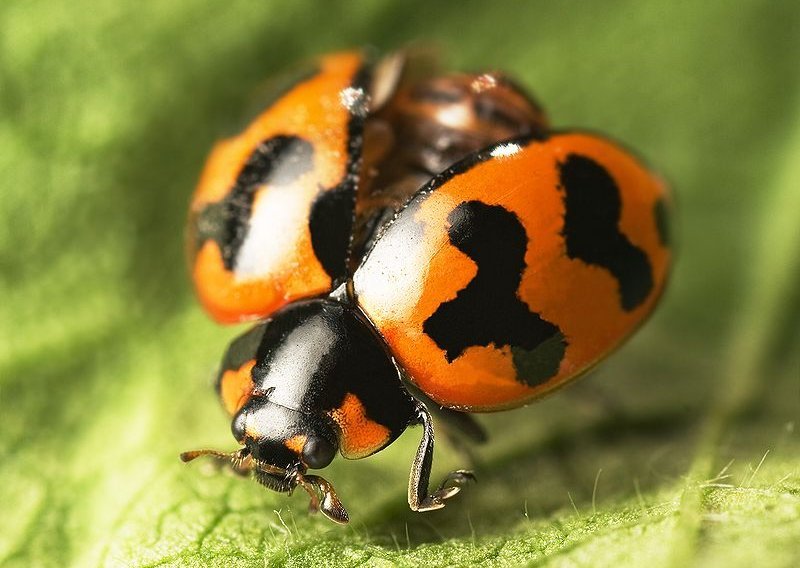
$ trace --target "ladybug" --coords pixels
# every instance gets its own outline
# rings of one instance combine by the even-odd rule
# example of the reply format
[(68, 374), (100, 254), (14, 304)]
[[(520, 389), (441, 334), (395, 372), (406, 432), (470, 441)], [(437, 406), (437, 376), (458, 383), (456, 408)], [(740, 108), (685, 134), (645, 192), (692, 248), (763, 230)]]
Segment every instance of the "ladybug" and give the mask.
[(670, 198), (665, 183), (622, 146), (592, 132), (552, 130), (540, 105), (503, 73), (441, 73), (414, 55), (395, 54), (374, 62), (358, 51), (325, 55), (238, 135), (217, 143), (209, 157), (191, 203), (188, 226), (192, 276), (201, 304), (221, 323), (256, 322), (232, 343), (223, 359), (216, 386), (240, 449), (230, 453), (202, 449), (181, 454), (183, 461), (210, 454), (272, 490), (290, 493), (299, 486), (310, 494), (310, 509), (343, 524), (349, 516), (329, 481), (307, 472), (328, 466), (338, 452), (347, 459), (365, 458), (387, 446), (410, 426), (422, 426), (422, 437), (411, 468), (407, 501), (414, 512), (439, 509), (475, 476), (468, 470), (453, 471), (435, 491), (428, 490), (434, 447), (433, 413), (476, 440), (484, 434), (470, 414), (522, 406), (578, 378), (616, 348), (651, 314), (663, 290), (671, 258), (667, 221)]

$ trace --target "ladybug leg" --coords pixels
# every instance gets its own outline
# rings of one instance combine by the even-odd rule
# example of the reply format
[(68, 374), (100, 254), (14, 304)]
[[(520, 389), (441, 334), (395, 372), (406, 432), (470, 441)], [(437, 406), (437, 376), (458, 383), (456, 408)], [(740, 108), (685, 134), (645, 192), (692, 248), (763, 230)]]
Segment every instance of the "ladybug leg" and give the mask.
[(441, 406), (427, 396), (409, 380), (404, 377), (404, 385), (413, 395), (416, 399), (422, 401), (429, 412), (442, 426), (446, 437), (459, 449), (469, 449), (470, 444), (483, 444), (488, 440), (488, 436), (482, 425), (470, 414)]
[(180, 454), (181, 460), (186, 463), (195, 459), (201, 456), (208, 456), (212, 458), (216, 467), (221, 468), (227, 466), (236, 474), (242, 476), (248, 476), (254, 469), (254, 464), (249, 452), (244, 448), (237, 451), (228, 453), (215, 450), (208, 450), (208, 449), (188, 451)]
[(404, 376), (404, 384), (417, 401), (422, 401), (427, 409), (441, 429), (447, 440), (471, 468), (476, 468), (481, 463), (473, 450), (474, 444), (483, 444), (489, 439), (485, 430), (475, 418), (469, 414), (441, 406), (431, 399)]
[(467, 482), (476, 480), (474, 474), (467, 470), (457, 470), (449, 474), (435, 492), (428, 494), (428, 488), (433, 458), (434, 442), (434, 431), (430, 413), (423, 403), (417, 403), (415, 422), (423, 427), (423, 436), (419, 446), (413, 463), (409, 480), (408, 501), (410, 508), (415, 511), (429, 511), (443, 508), (445, 505), (444, 501), (456, 495)]
[(253, 475), (257, 482), (274, 491), (287, 493), (291, 495), (298, 485), (310, 496), (309, 511), (313, 513), (320, 512), (327, 518), (339, 524), (346, 524), (350, 521), (347, 511), (338, 497), (332, 485), (324, 478), (314, 475), (307, 475), (298, 467), (286, 470), (255, 462), (253, 469)]
[(332, 485), (326, 479), (313, 475), (307, 475), (298, 473), (296, 477), (297, 483), (309, 494), (310, 498), (309, 510), (313, 513), (321, 511), (324, 516), (333, 521), (339, 524), (347, 524), (349, 521), (349, 516), (345, 508), (339, 499)]

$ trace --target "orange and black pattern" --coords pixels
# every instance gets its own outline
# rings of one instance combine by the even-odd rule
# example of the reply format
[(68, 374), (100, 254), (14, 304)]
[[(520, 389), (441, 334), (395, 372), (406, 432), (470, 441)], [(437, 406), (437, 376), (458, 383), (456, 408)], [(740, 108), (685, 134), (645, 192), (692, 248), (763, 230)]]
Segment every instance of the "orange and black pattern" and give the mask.
[(209, 313), (220, 322), (233, 322), (264, 317), (292, 300), (322, 293), (344, 278), (353, 222), (355, 195), (361, 153), (363, 122), (366, 112), (365, 86), (368, 74), (363, 57), (357, 53), (342, 53), (321, 58), (318, 71), (300, 81), (251, 123), (241, 134), (218, 143), (210, 155), (192, 201), (189, 224), (192, 270), (193, 278), (200, 300)]
[(380, 236), (353, 277), (357, 302), (380, 332), (411, 380), (438, 403), (447, 407), (480, 411), (520, 405), (560, 386), (584, 372), (627, 337), (652, 310), (664, 284), (669, 261), (664, 218), (668, 197), (664, 184), (624, 149), (602, 137), (581, 133), (562, 133), (543, 138), (527, 138), (495, 145), (451, 167), (424, 187)]

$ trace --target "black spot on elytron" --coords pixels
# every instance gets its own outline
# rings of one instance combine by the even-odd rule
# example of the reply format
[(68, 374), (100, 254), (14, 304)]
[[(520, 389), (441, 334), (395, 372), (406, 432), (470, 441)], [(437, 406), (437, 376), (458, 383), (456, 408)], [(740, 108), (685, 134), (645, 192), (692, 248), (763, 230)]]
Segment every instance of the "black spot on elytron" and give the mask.
[(590, 158), (570, 153), (565, 162), (559, 164), (560, 183), (565, 195), (565, 214), (563, 231), (568, 257), (608, 269), (619, 283), (621, 305), (624, 310), (629, 311), (637, 307), (647, 298), (653, 287), (653, 280), (651, 266), (645, 253), (631, 243), (625, 235), (620, 232), (621, 199), (619, 189), (607, 170)]
[[(518, 370), (527, 370), (534, 375), (518, 374), (518, 380), (530, 385), (537, 384), (556, 374), (567, 344), (558, 326), (544, 320), (519, 299), (517, 292), (525, 265), (524, 256), (529, 242), (523, 226), (515, 214), (498, 205), (488, 205), (479, 201), (469, 201), (460, 204), (448, 216), (450, 242), (477, 263), (477, 274), (453, 300), (444, 303), (423, 323), (423, 329), (445, 353), (447, 359), (450, 363), (471, 346), (511, 346)], [(529, 358), (536, 359), (526, 367), (524, 361)]]
[[(337, 186), (320, 194), (312, 207), (309, 222), (312, 244), (315, 254), (332, 281), (332, 288), (336, 288), (348, 275), (348, 268), (352, 254), (353, 234), (355, 219), (356, 194), (362, 161), (362, 154), (364, 123), (369, 111), (368, 98), (361, 96), (357, 102), (349, 107), (350, 116), (347, 128), (347, 168), (343, 179)], [(351, 86), (355, 91), (364, 93), (371, 79), (371, 66), (365, 65), (356, 72)]]
[(668, 205), (663, 197), (657, 200), (654, 206), (653, 211), (660, 244), (663, 246), (667, 246), (671, 244), (671, 240)]
[(558, 332), (531, 350), (516, 346), (511, 346), (512, 356), (518, 379), (524, 381), (527, 385), (532, 387), (543, 383), (557, 374), (566, 350), (567, 343), (563, 334)]
[(247, 235), (255, 193), (264, 185), (284, 186), (292, 183), (313, 168), (313, 147), (309, 142), (299, 137), (279, 135), (268, 139), (258, 145), (248, 159), (238, 176), (231, 191), (219, 202), (207, 205), (200, 213), (196, 225), (197, 240), (201, 243), (209, 239), (215, 240), (220, 246), (224, 265), (227, 270), (233, 270), (237, 255)]
[(343, 184), (331, 190), (321, 190), (312, 205), (309, 218), (309, 226), (314, 253), (334, 283), (346, 275), (347, 257), (351, 236), (353, 221), (353, 199), (355, 191), (353, 187), (347, 184)]

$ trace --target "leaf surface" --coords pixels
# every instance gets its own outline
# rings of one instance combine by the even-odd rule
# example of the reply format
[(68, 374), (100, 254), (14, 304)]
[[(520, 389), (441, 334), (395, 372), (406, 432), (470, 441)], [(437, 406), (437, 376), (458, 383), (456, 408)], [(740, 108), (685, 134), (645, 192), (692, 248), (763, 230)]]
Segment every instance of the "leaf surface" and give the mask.
[[(793, 54), (800, 53), (800, 14), (793, 2), (713, 1), (699, 3), (405, 2), (113, 2), (35, 0), (0, 4), (0, 316), (0, 563), (9, 566), (455, 566), (468, 565), (617, 566), (795, 566), (800, 564), (800, 440), (800, 328), (800, 79)], [(189, 196), (212, 141), (234, 128), (265, 80), (318, 53), (367, 44), (388, 50), (414, 40), (438, 44), (446, 61), (459, 69), (503, 68), (536, 93), (557, 125), (598, 129), (638, 149), (674, 186), (679, 206), (675, 222), (679, 259), (664, 304), (634, 340), (580, 384), (526, 409), (481, 417), (493, 440), (475, 451), (479, 481), (440, 512), (412, 514), (405, 504), (406, 476), (419, 434), (413, 429), (376, 457), (350, 462), (339, 459), (326, 472), (354, 519), (345, 529), (306, 514), (307, 497), (276, 495), (200, 463), (183, 466), (177, 453), (198, 446), (234, 448), (228, 424), (210, 388), (215, 366), (235, 329), (214, 326), (200, 311), (190, 292), (183, 256), (183, 225)], [(464, 465), (464, 458), (441, 440), (437, 449), (435, 476)]]

